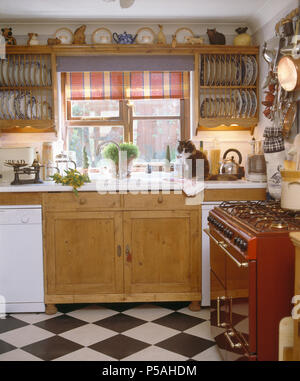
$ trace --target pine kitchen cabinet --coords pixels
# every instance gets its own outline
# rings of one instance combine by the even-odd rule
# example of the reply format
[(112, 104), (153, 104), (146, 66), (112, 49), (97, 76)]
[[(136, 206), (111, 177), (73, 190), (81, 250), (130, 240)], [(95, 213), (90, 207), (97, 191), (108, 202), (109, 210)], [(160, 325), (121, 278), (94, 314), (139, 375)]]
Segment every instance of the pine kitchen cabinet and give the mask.
[(56, 313), (55, 303), (63, 303), (139, 301), (173, 301), (182, 300), (193, 301), (191, 308), (196, 308), (201, 298), (201, 244), (200, 240), (201, 222), (200, 206), (185, 206), (185, 196), (176, 194), (122, 195), (118, 194), (100, 195), (94, 192), (80, 192), (78, 199), (70, 192), (43, 194), (44, 216), (44, 239), (45, 293), (46, 313)]

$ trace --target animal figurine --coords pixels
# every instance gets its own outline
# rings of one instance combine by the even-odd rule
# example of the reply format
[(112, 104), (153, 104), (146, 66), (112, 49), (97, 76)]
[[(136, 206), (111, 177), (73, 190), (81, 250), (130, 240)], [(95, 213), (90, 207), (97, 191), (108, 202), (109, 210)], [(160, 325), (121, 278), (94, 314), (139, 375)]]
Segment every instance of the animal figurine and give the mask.
[(171, 44), (172, 48), (175, 48), (177, 44), (176, 35), (172, 35), (172, 40)]
[(16, 40), (12, 35), (12, 29), (11, 27), (9, 28), (3, 28), (1, 29), (3, 37), (5, 38), (6, 44), (7, 45), (16, 45)]
[(207, 33), (209, 40), (210, 44), (215, 45), (225, 45), (226, 41), (224, 34), (217, 32), (216, 29), (207, 29)]
[(160, 29), (157, 35), (157, 44), (166, 44), (166, 37), (164, 33), (163, 32), (163, 27), (162, 25), (158, 25), (159, 29)]
[[(180, 140), (177, 149), (178, 153), (182, 154), (183, 159), (186, 169), (189, 169), (190, 165), (192, 165), (192, 177), (196, 177), (196, 175), (200, 176), (197, 172), (197, 160), (204, 160), (204, 179), (207, 179), (209, 175), (209, 163), (205, 154), (202, 152), (196, 149), (196, 147), (192, 141), (188, 140)], [(192, 160), (190, 161), (186, 161), (190, 159)]]
[(36, 45), (40, 45), (39, 44), (38, 38), (37, 40), (38, 34), (36, 33), (28, 33), (28, 38), (29, 36), (27, 43), (28, 46)]
[(48, 38), (47, 43), (49, 45), (57, 45), (61, 44), (61, 40), (57, 37), (55, 38)]
[(240, 27), (235, 30), (238, 34), (234, 39), (234, 43), (232, 43), (236, 46), (250, 46), (251, 44), (251, 37), (250, 35), (246, 33), (248, 29), (247, 27)]
[(185, 43), (192, 44), (203, 44), (204, 41), (202, 37), (185, 36), (184, 38), (185, 42)]
[(86, 43), (85, 39), (85, 35), (86, 25), (83, 25), (81, 26), (75, 30), (73, 40), (73, 44), (81, 45)]

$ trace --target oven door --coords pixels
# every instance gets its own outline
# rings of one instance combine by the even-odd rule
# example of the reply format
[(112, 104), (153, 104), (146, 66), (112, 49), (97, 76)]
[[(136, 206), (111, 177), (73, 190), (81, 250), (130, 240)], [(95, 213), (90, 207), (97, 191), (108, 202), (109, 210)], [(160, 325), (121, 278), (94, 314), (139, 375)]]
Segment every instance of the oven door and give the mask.
[(220, 235), (213, 229), (209, 230), (205, 228), (205, 232), (211, 237), (211, 278), (216, 283), (218, 282), (220, 292), (215, 301), (212, 301), (211, 324), (211, 328), (212, 334), (222, 354), (224, 360), (233, 361), (241, 360), (246, 361), (256, 359), (256, 268), (256, 261), (246, 261), (244, 256), (229, 244), (226, 244)]
[(226, 360), (238, 360), (242, 361), (255, 360), (256, 346), (256, 314), (255, 310), (256, 280), (256, 261), (245, 262), (245, 258), (236, 250), (233, 248), (224, 247), (224, 251), (226, 258), (226, 297), (228, 301), (228, 311), (229, 327), (224, 334), (227, 342), (227, 351)]

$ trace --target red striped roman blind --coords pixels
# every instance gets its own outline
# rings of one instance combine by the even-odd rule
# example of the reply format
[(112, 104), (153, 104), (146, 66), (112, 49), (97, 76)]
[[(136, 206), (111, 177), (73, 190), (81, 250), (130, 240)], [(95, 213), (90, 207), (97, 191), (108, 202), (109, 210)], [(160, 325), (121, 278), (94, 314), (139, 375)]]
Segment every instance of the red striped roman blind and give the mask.
[(66, 74), (66, 95), (68, 100), (92, 100), (115, 99), (152, 99), (173, 98), (186, 99), (190, 97), (190, 75), (189, 71), (183, 72), (111, 72), (74, 72)]

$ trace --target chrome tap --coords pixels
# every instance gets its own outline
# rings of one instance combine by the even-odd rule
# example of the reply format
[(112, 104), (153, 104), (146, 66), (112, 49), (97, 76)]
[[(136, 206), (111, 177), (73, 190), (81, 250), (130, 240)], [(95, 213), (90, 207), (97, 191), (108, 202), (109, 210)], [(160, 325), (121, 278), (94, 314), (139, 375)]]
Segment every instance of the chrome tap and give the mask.
[[(127, 176), (127, 171), (124, 170), (124, 164), (128, 164), (126, 163), (127, 159), (127, 155), (125, 151), (124, 153), (126, 156), (125, 160), (123, 160), (123, 154), (122, 152), (119, 144), (112, 140), (109, 140), (99, 143), (96, 149), (96, 155), (98, 156), (100, 153), (102, 147), (108, 144), (113, 144), (117, 147), (118, 151), (118, 156), (117, 177), (122, 178)], [(125, 171), (126, 173), (126, 175), (125, 176)], [(127, 166), (127, 165), (125, 166), (126, 168)]]

